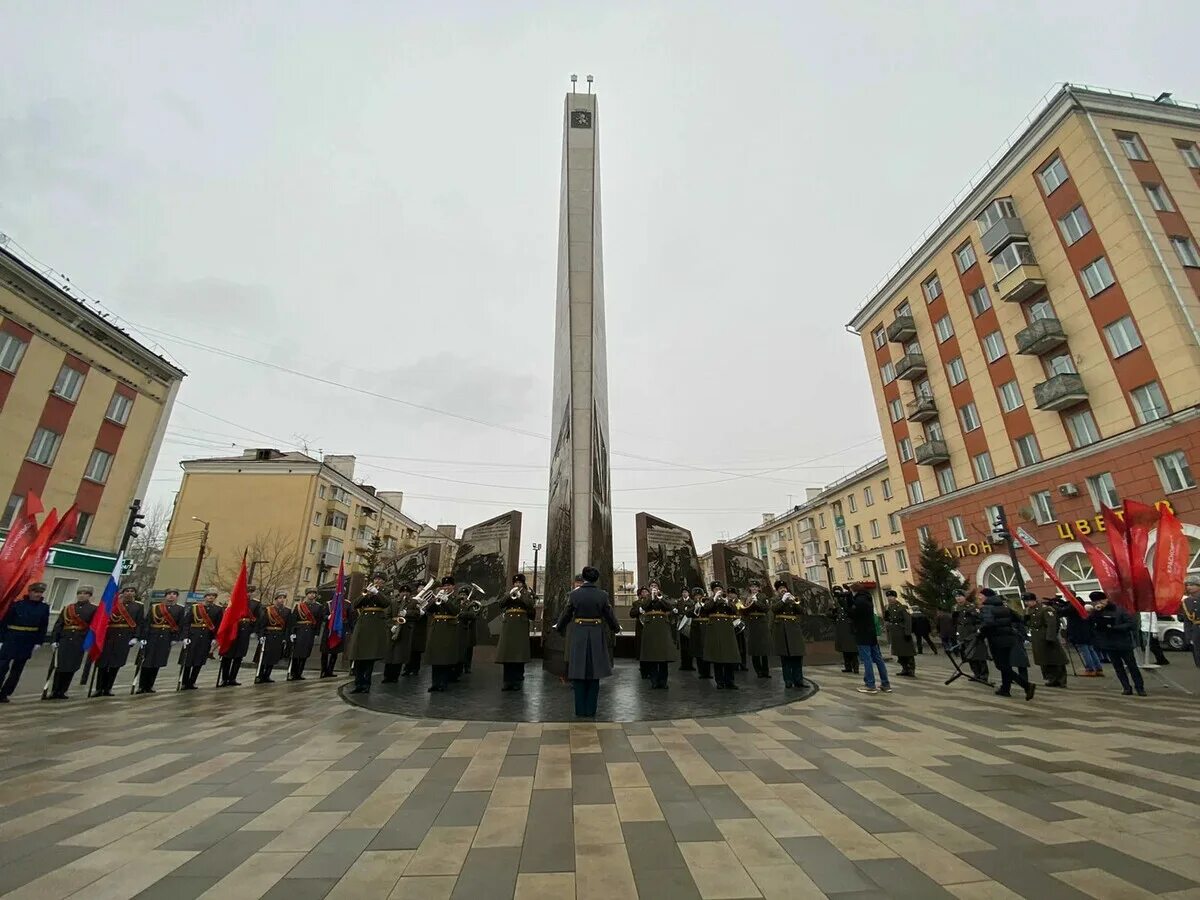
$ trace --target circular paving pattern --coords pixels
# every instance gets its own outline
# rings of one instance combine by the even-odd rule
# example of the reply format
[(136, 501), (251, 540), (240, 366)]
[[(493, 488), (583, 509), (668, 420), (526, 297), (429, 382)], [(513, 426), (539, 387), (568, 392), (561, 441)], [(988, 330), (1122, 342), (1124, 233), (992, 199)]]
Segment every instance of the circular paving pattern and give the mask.
[[(352, 681), (348, 680), (338, 689), (345, 702), (378, 712), (425, 719), (506, 722), (562, 722), (575, 720), (573, 690), (542, 669), (539, 659), (528, 664), (522, 692), (501, 692), (501, 666), (478, 661), (471, 672), (443, 693), (428, 693), (431, 672), (426, 665), (416, 677), (402, 677), (397, 684), (381, 684), (378, 665), (370, 694), (351, 694)], [(596, 722), (633, 722), (737, 715), (807, 699), (817, 692), (817, 684), (806, 678), (804, 689), (785, 689), (778, 668), (769, 679), (758, 679), (752, 672), (737, 674), (738, 691), (717, 691), (712, 681), (700, 679), (695, 672), (681, 672), (673, 665), (667, 690), (653, 690), (640, 678), (637, 661), (618, 659), (613, 676), (602, 681)]]

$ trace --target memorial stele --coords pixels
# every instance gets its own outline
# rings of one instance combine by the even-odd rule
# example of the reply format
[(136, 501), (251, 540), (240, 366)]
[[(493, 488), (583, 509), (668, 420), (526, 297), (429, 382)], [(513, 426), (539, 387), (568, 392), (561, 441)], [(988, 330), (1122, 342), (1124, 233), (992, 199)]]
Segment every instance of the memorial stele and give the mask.
[(613, 561), (601, 224), (598, 105), (588, 76), (587, 93), (577, 93), (575, 76), (564, 102), (553, 395), (543, 625), (544, 667), (559, 674), (563, 671), (563, 640), (551, 627), (565, 604), (573, 575), (589, 564), (601, 572), (601, 587), (611, 593)]

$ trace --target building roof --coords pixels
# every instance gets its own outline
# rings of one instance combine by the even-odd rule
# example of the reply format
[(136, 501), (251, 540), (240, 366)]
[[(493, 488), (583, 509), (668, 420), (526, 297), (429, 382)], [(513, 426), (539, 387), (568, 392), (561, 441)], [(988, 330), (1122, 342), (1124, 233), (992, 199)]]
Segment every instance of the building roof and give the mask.
[(875, 287), (846, 327), (857, 334), (899, 290), (923, 272), (937, 252), (964, 226), (978, 216), (999, 191), (1069, 114), (1080, 111), (1131, 119), (1200, 128), (1200, 107), (1173, 100), (1169, 94), (1153, 97), (1063, 82), (1043, 98), (1009, 138)]

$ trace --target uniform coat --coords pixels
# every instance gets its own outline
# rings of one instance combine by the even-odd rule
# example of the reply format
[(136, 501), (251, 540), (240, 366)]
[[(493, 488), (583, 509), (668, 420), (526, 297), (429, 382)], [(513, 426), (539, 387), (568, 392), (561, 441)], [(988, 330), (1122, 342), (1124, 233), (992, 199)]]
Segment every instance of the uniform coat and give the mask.
[(378, 593), (367, 593), (354, 602), (353, 606), (356, 613), (355, 625), (346, 645), (347, 658), (352, 661), (367, 661), (383, 659), (387, 654), (391, 640), (390, 629), (391, 621), (390, 614), (392, 601), (385, 591)]
[(778, 599), (772, 606), (771, 630), (774, 653), (781, 657), (799, 657), (805, 655), (805, 642), (800, 618), (802, 611), (800, 604), (793, 599), (786, 602)]
[(322, 617), (326, 607), (318, 601), (302, 601), (296, 605), (292, 622), (291, 635), (295, 636), (291, 643), (291, 655), (293, 659), (307, 659), (312, 653), (323, 623)]
[(462, 649), (460, 643), (459, 613), (460, 609), (458, 601), (452, 597), (445, 597), (439, 606), (436, 600), (430, 603), (427, 609), (427, 618), (429, 622), (424, 660), (429, 665), (447, 666), (456, 665), (462, 661)]
[(249, 652), (251, 636), (258, 632), (260, 618), (262, 614), (263, 604), (255, 599), (249, 599), (247, 611), (239, 621), (237, 636), (226, 653), (222, 654), (222, 657), (231, 657), (242, 660)]
[(1030, 630), (1034, 661), (1038, 666), (1068, 666), (1068, 660), (1059, 638), (1059, 614), (1053, 607), (1048, 605), (1039, 605), (1028, 615), (1027, 622)]
[(687, 607), (692, 617), (692, 621), (689, 632), (692, 653), (695, 659), (708, 661), (705, 652), (705, 641), (707, 629), (707, 621), (705, 617), (703, 600), (701, 604), (701, 614), (695, 614), (695, 602), (690, 600)]
[(836, 600), (831, 613), (834, 624), (834, 642), (836, 651), (842, 653), (857, 653), (857, 642), (854, 635), (854, 627), (849, 615), (848, 600)]
[(705, 660), (719, 664), (740, 664), (741, 657), (733, 621), (739, 616), (736, 608), (726, 598), (707, 603), (707, 610), (705, 640)]
[(125, 603), (119, 596), (114, 602), (106, 636), (97, 665), (98, 668), (120, 668), (128, 662), (131, 640), (139, 637), (142, 632), (144, 613), (141, 603)]
[(528, 663), (531, 659), (530, 624), (535, 616), (535, 603), (528, 589), (522, 588), (516, 598), (506, 595), (502, 600), (503, 611), (501, 615), (499, 640), (494, 660), (498, 664)]
[(674, 607), (663, 598), (646, 601), (642, 604), (639, 620), (642, 626), (642, 634), (639, 661), (646, 663), (669, 662), (677, 660), (678, 656), (673, 636), (672, 613)]
[(62, 609), (52, 629), (51, 640), (58, 645), (56, 652), (56, 669), (63, 673), (76, 671), (82, 666), (84, 658), (83, 644), (90, 627), (91, 620), (97, 608), (91, 601), (77, 601)]
[(47, 602), (30, 600), (27, 596), (11, 604), (0, 623), (0, 660), (27, 660), (31, 657), (33, 650), (44, 642), (49, 624), (49, 608)]
[(978, 635), (981, 622), (981, 612), (974, 606), (968, 604), (960, 609), (957, 637), (967, 660), (977, 662), (986, 661), (988, 657), (988, 651), (985, 640), (975, 640)]
[[(384, 659), (385, 665), (403, 665), (407, 663), (412, 651), (415, 624), (418, 618), (417, 604), (413, 603), (409, 594), (403, 593), (393, 601), (389, 614), (389, 632), (390, 644)], [(403, 615), (406, 622), (398, 627), (395, 620)]]
[(892, 601), (887, 605), (884, 618), (886, 623), (892, 653), (898, 657), (913, 657), (916, 653), (916, 647), (913, 634), (913, 618), (911, 612), (897, 601)]
[(143, 638), (146, 643), (142, 650), (142, 667), (149, 669), (157, 669), (167, 665), (170, 659), (172, 643), (179, 640), (183, 631), (184, 619), (186, 612), (183, 604), (160, 602), (152, 605), (144, 623)]
[(567, 667), (567, 677), (571, 679), (602, 679), (612, 674), (612, 665), (606, 644), (605, 625), (614, 633), (619, 633), (620, 626), (613, 611), (609, 595), (595, 584), (586, 584), (571, 591), (567, 603), (554, 627), (561, 634), (570, 626), (568, 645), (569, 651), (569, 661)]
[(753, 595), (742, 613), (742, 618), (746, 625), (746, 644), (748, 656), (769, 656), (773, 650), (773, 645), (769, 618), (770, 606), (768, 601), (761, 595)]
[(185, 614), (182, 632), (184, 638), (191, 642), (180, 650), (180, 665), (203, 666), (207, 660), (215, 639), (215, 635), (225, 610), (214, 603), (196, 603), (189, 607)]
[(263, 643), (262, 655), (260, 659), (260, 670), (269, 674), (271, 670), (284, 654), (287, 635), (291, 632), (293, 622), (294, 612), (286, 607), (280, 608), (272, 604), (264, 607), (260, 621), (258, 634)]

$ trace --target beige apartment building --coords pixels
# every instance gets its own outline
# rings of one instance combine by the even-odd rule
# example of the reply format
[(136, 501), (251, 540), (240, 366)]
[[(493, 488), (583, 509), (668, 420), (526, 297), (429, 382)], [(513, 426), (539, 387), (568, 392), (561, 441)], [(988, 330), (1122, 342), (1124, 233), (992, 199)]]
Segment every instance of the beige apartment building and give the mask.
[(1153, 99), (1066, 85), (1056, 91), (957, 203), (855, 314), (848, 327), (862, 338), (892, 481), (907, 507), (902, 514), (910, 558), (926, 535), (948, 548), (972, 583), (1012, 593), (1021, 581), (1041, 591), (1050, 582), (1028, 561), (1015, 572), (1004, 547), (992, 547), (989, 536), (999, 507), (1077, 591), (1098, 588), (1078, 536), (1102, 530), (1100, 505), (1115, 506), (1126, 498), (1171, 505), (1184, 519), (1193, 541), (1192, 570), (1200, 570), (1200, 505), (1195, 466), (1200, 464), (1200, 163), (1200, 109), (1163, 95)]
[[(176, 500), (154, 589), (229, 589), (245, 552), (255, 573), (253, 580), (272, 590), (285, 590), (292, 594), (332, 578), (344, 558), (347, 573), (364, 572), (364, 554), (376, 533), (381, 536), (385, 553), (396, 554), (418, 546), (422, 525), (401, 512), (403, 493), (379, 491), (354, 480), (354, 455), (314, 457), (298, 452), (284, 452), (274, 449), (246, 449), (241, 456), (183, 461), (184, 476)], [(439, 540), (448, 536), (438, 531)]]

